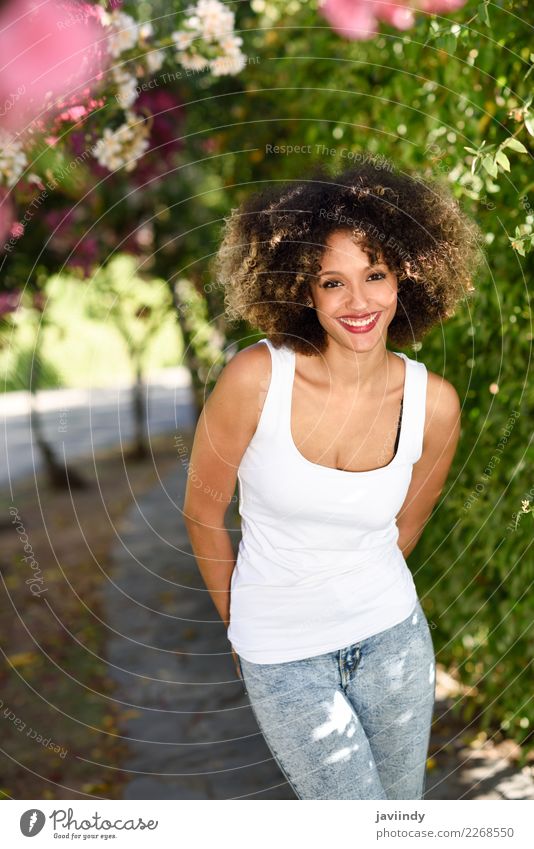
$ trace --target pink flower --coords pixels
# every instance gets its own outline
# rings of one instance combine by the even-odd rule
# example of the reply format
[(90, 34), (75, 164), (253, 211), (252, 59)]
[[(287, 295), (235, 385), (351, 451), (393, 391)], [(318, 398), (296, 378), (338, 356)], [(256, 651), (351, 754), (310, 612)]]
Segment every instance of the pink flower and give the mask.
[(24, 233), (24, 225), (18, 221), (14, 221), (10, 229), (10, 235), (15, 238), (20, 238)]
[(174, 92), (166, 90), (154, 90), (141, 93), (136, 103), (136, 108), (140, 113), (152, 116), (152, 124), (150, 134), (150, 146), (138, 164), (131, 178), (135, 185), (142, 186), (165, 175), (173, 166), (174, 154), (183, 148), (182, 128), (184, 117), (184, 105)]
[[(62, 109), (51, 124), (49, 128), (52, 132), (60, 134), (64, 133), (65, 129), (62, 125), (66, 122), (70, 122), (83, 125), (90, 114), (97, 109), (101, 108), (105, 102), (105, 98), (95, 99), (84, 96), (82, 92), (82, 95), (71, 98), (73, 105), (68, 102), (62, 103)], [(80, 148), (76, 153), (81, 153), (86, 144), (82, 144)], [(74, 132), (69, 134), (71, 142), (76, 133)], [(83, 105), (76, 102), (80, 100), (83, 100)]]
[(386, 0), (377, 0), (374, 3), (374, 11), (378, 19), (382, 20), (400, 30), (408, 29), (414, 25), (415, 21), (415, 16), (409, 4), (398, 0), (395, 2), (386, 2)]
[(80, 270), (82, 274), (86, 278), (90, 276), (91, 271), (98, 262), (100, 257), (99, 244), (96, 238), (91, 236), (86, 236), (77, 244), (75, 249), (66, 262), (67, 267)]
[(326, 0), (323, 4), (319, 6), (319, 10), (335, 31), (346, 38), (353, 40), (367, 40), (374, 37), (378, 31), (378, 22), (382, 20), (400, 30), (405, 30), (413, 26), (415, 22), (415, 10), (430, 13), (449, 12), (461, 8), (467, 0), (397, 0), (393, 3), (388, 0)]
[(21, 299), (21, 292), (19, 291), (0, 292), (0, 317), (15, 311), (19, 308)]
[(421, 10), (429, 13), (439, 13), (441, 12), (445, 13), (457, 10), (465, 5), (466, 0), (420, 0), (419, 7)]
[(0, 125), (14, 132), (22, 131), (29, 123), (54, 106), (54, 102), (73, 91), (79, 92), (85, 85), (88, 91), (94, 86), (96, 77), (105, 64), (106, 51), (96, 43), (103, 38), (104, 31), (92, 4), (67, 2), (63, 0), (39, 0), (38, 4), (31, 0), (11, 0), (0, 10), (0, 33), (2, 37), (2, 48), (0, 82)]
[(100, 244), (96, 237), (87, 232), (88, 226), (94, 219), (94, 211), (84, 206), (78, 205), (50, 210), (44, 213), (44, 223), (50, 236), (47, 245), (49, 249), (59, 255), (69, 269), (79, 271), (82, 277), (88, 277), (91, 270), (98, 261), (105, 246)]
[(320, 12), (326, 19), (334, 30), (346, 38), (353, 40), (365, 40), (374, 37), (377, 33), (377, 21), (374, 9), (374, 0), (327, 0), (319, 8)]
[(90, 110), (84, 106), (76, 106), (71, 108), (63, 112), (58, 115), (58, 119), (64, 121), (71, 121), (75, 122), (86, 116)]
[(0, 241), (3, 245), (5, 239), (8, 235), (13, 222), (13, 211), (11, 202), (8, 191), (7, 189), (2, 187), (0, 190)]

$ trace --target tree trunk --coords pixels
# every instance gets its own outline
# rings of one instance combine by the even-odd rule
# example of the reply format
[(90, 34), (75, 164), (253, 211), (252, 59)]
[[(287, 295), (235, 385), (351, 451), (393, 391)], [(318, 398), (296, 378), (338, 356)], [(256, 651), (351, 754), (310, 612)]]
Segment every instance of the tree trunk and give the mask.
[(175, 305), (177, 308), (177, 315), (184, 342), (184, 364), (188, 369), (191, 375), (193, 396), (193, 402), (195, 410), (195, 418), (198, 420), (203, 407), (206, 391), (205, 385), (198, 376), (202, 365), (195, 351), (193, 343), (193, 335), (188, 328), (181, 309), (175, 298)]
[(30, 394), (30, 427), (31, 433), (38, 447), (50, 485), (56, 489), (66, 489), (70, 488), (81, 489), (87, 487), (87, 482), (79, 473), (57, 458), (55, 453), (45, 436), (40, 415), (36, 407), (37, 392), (42, 382), (41, 335), (38, 330), (35, 341), (32, 363), (26, 376), (26, 387)]
[(132, 392), (132, 405), (134, 424), (134, 445), (133, 450), (130, 456), (135, 459), (143, 459), (147, 457), (149, 453), (146, 438), (145, 426), (146, 412), (146, 405), (144, 395), (144, 388), (143, 375), (141, 363), (139, 357), (135, 361), (135, 373), (136, 377)]
[(33, 386), (30, 390), (30, 426), (32, 435), (39, 449), (50, 485), (56, 489), (79, 489), (86, 488), (87, 484), (84, 478), (74, 469), (65, 464), (58, 459), (52, 447), (46, 439), (39, 413), (36, 407), (36, 394)]

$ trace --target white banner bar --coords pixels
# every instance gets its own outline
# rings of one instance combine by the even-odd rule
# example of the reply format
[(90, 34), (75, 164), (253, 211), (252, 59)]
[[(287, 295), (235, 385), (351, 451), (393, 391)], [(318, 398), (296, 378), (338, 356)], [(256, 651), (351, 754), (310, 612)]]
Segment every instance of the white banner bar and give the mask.
[[(322, 849), (337, 845), (353, 849), (365, 849), (372, 846), (417, 849), (444, 849), (493, 846), (506, 849), (532, 849), (534, 845), (533, 825), (534, 801), (493, 800), (489, 801), (305, 801), (305, 805), (290, 801), (233, 800), (225, 801), (138, 800), (134, 801), (110, 800), (34, 800), (30, 801), (9, 801), (3, 804), (2, 845), (7, 848), (23, 846), (48, 847), (69, 843), (131, 847), (159, 847), (227, 849), (284, 849), (288, 848)], [(27, 844), (34, 836), (36, 844)]]

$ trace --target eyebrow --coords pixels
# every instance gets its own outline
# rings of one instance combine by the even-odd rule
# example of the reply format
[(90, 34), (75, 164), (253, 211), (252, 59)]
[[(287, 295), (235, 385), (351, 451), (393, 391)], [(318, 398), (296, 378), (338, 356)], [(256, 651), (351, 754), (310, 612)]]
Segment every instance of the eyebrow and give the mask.
[[(364, 267), (363, 271), (367, 271), (371, 269), (381, 265), (385, 265), (385, 262), (380, 261), (368, 266)], [(330, 270), (332, 271), (324, 271), (319, 274), (318, 277), (325, 275), (333, 274), (337, 274), (344, 275), (344, 273), (340, 271)]]

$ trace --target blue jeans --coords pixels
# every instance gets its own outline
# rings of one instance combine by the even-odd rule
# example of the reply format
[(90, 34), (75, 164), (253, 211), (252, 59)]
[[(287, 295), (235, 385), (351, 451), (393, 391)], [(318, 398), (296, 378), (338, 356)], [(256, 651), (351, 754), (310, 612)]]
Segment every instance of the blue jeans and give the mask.
[(429, 626), (418, 598), (414, 611), (399, 624), (342, 649), (300, 660), (271, 664), (256, 664), (239, 657), (244, 687), (260, 730), (279, 767), (299, 799), (421, 799), (426, 786), (426, 764), (435, 695), (435, 654)]

